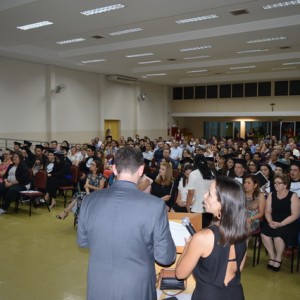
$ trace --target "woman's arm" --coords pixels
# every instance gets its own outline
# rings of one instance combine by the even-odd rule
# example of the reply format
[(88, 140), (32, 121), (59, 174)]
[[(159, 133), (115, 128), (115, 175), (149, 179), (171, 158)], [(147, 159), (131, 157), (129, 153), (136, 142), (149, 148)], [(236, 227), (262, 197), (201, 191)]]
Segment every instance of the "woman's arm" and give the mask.
[(89, 185), (90, 187), (89, 182), (89, 177), (88, 179), (87, 177), (86, 182), (84, 186), (86, 193), (89, 194), (90, 192)]
[(168, 201), (171, 197), (171, 195), (166, 195), (160, 198), (163, 199), (161, 200)]
[(251, 217), (251, 221), (256, 220), (261, 220), (265, 214), (266, 201), (263, 193), (259, 193), (259, 210), (258, 214), (254, 215), (256, 216)]
[(176, 267), (175, 271), (177, 279), (184, 279), (188, 277), (192, 272), (201, 257), (206, 255), (212, 251), (214, 240), (214, 236), (211, 230), (203, 230), (192, 236), (191, 240), (188, 240), (183, 252), (179, 258)]
[(137, 186), (139, 190), (144, 191), (147, 187), (151, 185), (151, 181), (147, 178), (141, 182), (139, 182)]
[(300, 201), (296, 193), (293, 193), (292, 197), (291, 198), (291, 215), (282, 221), (280, 222), (280, 226), (285, 226), (291, 223), (297, 219), (299, 218), (300, 212)]
[(97, 186), (90, 185), (90, 184), (88, 185), (89, 189), (95, 190), (99, 190), (103, 189), (106, 181), (105, 177), (102, 177), (100, 181), (99, 180), (99, 185)]
[(194, 197), (195, 191), (193, 188), (192, 190), (188, 190), (186, 205), (187, 212), (190, 212), (190, 207), (192, 203)]
[(272, 210), (271, 206), (272, 198), (272, 193), (270, 193), (267, 198), (266, 202), (265, 215), (266, 221), (270, 224), (272, 221), (272, 215), (271, 217)]

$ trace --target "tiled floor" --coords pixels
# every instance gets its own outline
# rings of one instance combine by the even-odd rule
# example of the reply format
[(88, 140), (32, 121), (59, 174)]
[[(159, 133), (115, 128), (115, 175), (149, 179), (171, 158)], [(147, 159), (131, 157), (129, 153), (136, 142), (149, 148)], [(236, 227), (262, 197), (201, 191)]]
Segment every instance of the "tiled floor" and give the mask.
[[(0, 246), (0, 300), (34, 300), (38, 299), (49, 300), (85, 300), (88, 250), (78, 248), (76, 244), (76, 231), (73, 226), (73, 214), (64, 220), (58, 220), (55, 216), (62, 208), (62, 201), (58, 201), (58, 206), (49, 213), (46, 208), (33, 209), (32, 217), (28, 217), (28, 206), (20, 207), (18, 215), (11, 209), (8, 214), (0, 216), (0, 227), (1, 231)], [(250, 248), (246, 265), (242, 275), (245, 296), (247, 300), (289, 300), (300, 299), (300, 273), (290, 274), (290, 263), (288, 258), (284, 259), (281, 272), (276, 273), (266, 269), (267, 257), (262, 250), (260, 266), (252, 267), (252, 250)]]

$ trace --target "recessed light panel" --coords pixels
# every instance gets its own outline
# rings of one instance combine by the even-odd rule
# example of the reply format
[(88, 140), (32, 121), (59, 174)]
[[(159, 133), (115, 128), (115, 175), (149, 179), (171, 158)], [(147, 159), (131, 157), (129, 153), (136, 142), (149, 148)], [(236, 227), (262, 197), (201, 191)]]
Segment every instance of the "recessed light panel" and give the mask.
[(299, 65), (300, 63), (300, 62), (289, 62), (287, 63), (283, 63), (283, 65), (286, 65), (284, 66), (289, 65)]
[(292, 6), (300, 4), (300, 0), (295, 0), (297, 1), (288, 1), (276, 3), (268, 5), (262, 6), (262, 8), (266, 10), (279, 8), (283, 8), (288, 6)]
[(26, 25), (21, 26), (17, 26), (18, 29), (25, 30), (29, 30), (37, 28), (46, 26), (54, 24), (52, 22), (46, 21), (42, 21), (40, 22), (34, 23)]
[(142, 54), (138, 54), (126, 55), (125, 57), (129, 58), (142, 57), (147, 56), (151, 56), (155, 54), (152, 53), (140, 53)]
[(195, 73), (201, 73), (208, 72), (208, 70), (194, 70), (192, 71), (187, 71), (186, 74)]
[(107, 60), (103, 59), (93, 59), (95, 60), (91, 60), (81, 61), (81, 63), (86, 64), (91, 63), (104, 62)]
[(77, 38), (75, 39), (66, 40), (62, 41), (56, 42), (57, 44), (62, 45), (67, 44), (81, 42), (86, 40), (83, 38)]
[(190, 51), (203, 50), (212, 48), (212, 46), (208, 45), (206, 45), (204, 46), (195, 47), (187, 48), (180, 49), (181, 52), (186, 52)]
[(270, 50), (268, 49), (254, 49), (252, 50), (246, 50), (235, 52), (238, 54), (242, 54), (253, 53), (266, 52)]
[(121, 4), (116, 4), (108, 6), (107, 6), (94, 9), (80, 12), (82, 14), (86, 16), (90, 16), (96, 14), (105, 13), (111, 11), (120, 9), (125, 8), (125, 5)]
[(208, 58), (211, 56), (205, 55), (201, 56), (188, 57), (182, 58), (185, 60), (202, 59), (204, 58)]
[(114, 33), (109, 33), (109, 35), (114, 36), (126, 34), (137, 32), (144, 30), (140, 28), (131, 28), (133, 29), (129, 29), (121, 31), (113, 32)]
[(214, 14), (213, 15), (201, 16), (187, 19), (183, 19), (175, 21), (178, 24), (182, 24), (194, 22), (203, 21), (212, 19), (219, 18), (219, 16)]
[(243, 66), (239, 67), (232, 67), (229, 69), (233, 70), (248, 69), (252, 69), (257, 67), (255, 66)]
[(155, 74), (148, 74), (145, 76), (149, 77), (162, 76), (168, 75), (165, 73), (157, 73)]
[(276, 41), (280, 40), (284, 40), (288, 38), (284, 36), (280, 36), (278, 37), (273, 37), (260, 39), (247, 41), (247, 43), (251, 44), (252, 43), (268, 42)]
[(138, 62), (138, 64), (146, 64), (159, 63), (162, 61), (160, 60), (153, 60), (155, 61), (150, 61)]

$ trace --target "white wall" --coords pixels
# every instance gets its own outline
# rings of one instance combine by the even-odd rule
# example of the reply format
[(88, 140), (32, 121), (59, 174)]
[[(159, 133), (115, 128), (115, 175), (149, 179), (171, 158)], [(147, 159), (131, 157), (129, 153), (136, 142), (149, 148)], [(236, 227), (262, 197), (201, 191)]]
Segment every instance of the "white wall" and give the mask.
[[(104, 75), (27, 62), (4, 58), (0, 58), (0, 138), (39, 140), (44, 141), (54, 139), (61, 141), (66, 139), (72, 142), (88, 142), (95, 136), (104, 137), (104, 119), (119, 119), (121, 124), (121, 135), (132, 136), (138, 133), (140, 136), (147, 135), (151, 138), (155, 138), (159, 136), (167, 137), (168, 115), (168, 103), (167, 88), (163, 86), (144, 83), (137, 85), (131, 85), (108, 82)], [(63, 84), (67, 87), (60, 93), (55, 95), (51, 92), (57, 84)], [(136, 96), (142, 91), (147, 93), (146, 101), (139, 103)]]

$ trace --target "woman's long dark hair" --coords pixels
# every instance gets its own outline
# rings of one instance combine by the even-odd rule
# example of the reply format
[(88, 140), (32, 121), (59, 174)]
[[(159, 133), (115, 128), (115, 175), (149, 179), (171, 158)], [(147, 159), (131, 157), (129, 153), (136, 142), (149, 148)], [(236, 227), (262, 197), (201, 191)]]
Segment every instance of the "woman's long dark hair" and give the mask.
[(221, 204), (220, 230), (221, 234), (221, 238), (220, 242), (222, 245), (229, 244), (231, 245), (235, 243), (246, 239), (248, 235), (247, 226), (247, 216), (245, 203), (246, 203), (245, 195), (243, 190), (243, 186), (235, 180), (228, 177), (222, 176), (218, 176), (216, 179), (216, 192), (218, 200)]
[(193, 164), (186, 164), (185, 166), (184, 164), (183, 173), (183, 178), (182, 176), (183, 180), (183, 187), (185, 187), (187, 183), (188, 178), (187, 177), (185, 174), (185, 171), (189, 170), (193, 171), (194, 169), (194, 168)]
[(196, 156), (195, 154), (194, 160), (196, 168), (199, 170), (204, 180), (212, 180), (214, 179), (214, 175), (213, 174), (207, 163), (205, 156), (201, 154), (197, 154)]

